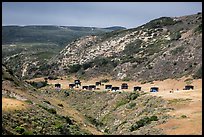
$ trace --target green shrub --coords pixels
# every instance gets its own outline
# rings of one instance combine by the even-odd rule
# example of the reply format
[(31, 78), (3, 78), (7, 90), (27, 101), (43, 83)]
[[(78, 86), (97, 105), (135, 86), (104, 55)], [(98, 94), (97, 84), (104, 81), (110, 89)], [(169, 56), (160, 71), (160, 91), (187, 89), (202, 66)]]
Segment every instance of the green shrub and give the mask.
[(73, 123), (71, 119), (67, 116), (65, 116), (63, 117), (67, 120), (66, 121), (69, 125), (73, 125)]
[(96, 119), (90, 116), (86, 116), (86, 117), (91, 123), (92, 124), (96, 126), (97, 127), (98, 126), (102, 126), (103, 124), (103, 123)]
[(80, 70), (82, 66), (79, 64), (75, 64), (70, 66), (69, 67), (69, 72), (71, 73), (75, 73), (79, 71)]
[(202, 33), (202, 23), (196, 27), (194, 31), (195, 32)]
[(57, 111), (53, 108), (48, 108), (39, 104), (38, 105), (38, 106), (46, 110), (50, 113), (55, 114), (57, 114)]
[(30, 104), (32, 104), (34, 103), (30, 100), (29, 100), (24, 101)]
[(155, 116), (151, 116), (150, 118), (150, 121), (158, 121), (158, 117), (154, 115)]
[(120, 100), (116, 102), (116, 106), (115, 109), (119, 107), (128, 103), (130, 101), (126, 99), (122, 99), (124, 100)]
[(134, 93), (130, 93), (130, 95), (128, 97), (129, 100), (135, 100), (138, 96), (139, 98), (139, 93), (135, 92)]
[(50, 80), (55, 80), (59, 78), (55, 76), (54, 76), (48, 76), (49, 81)]
[(135, 130), (139, 129), (139, 128), (151, 123), (151, 121), (158, 121), (158, 120), (157, 116), (152, 116), (149, 118), (150, 117), (145, 117), (141, 119), (131, 126), (130, 129), (131, 132)]
[(143, 84), (147, 83), (147, 81), (141, 81), (141, 84)]
[(47, 110), (47, 111), (53, 114), (56, 114), (57, 112), (54, 108), (50, 108), (48, 109)]
[(136, 106), (136, 103), (132, 102), (128, 104), (126, 108), (129, 109), (131, 109)]
[(198, 79), (202, 78), (202, 65), (198, 70), (193, 76), (194, 79)]
[(102, 79), (101, 81), (102, 83), (106, 83), (109, 82), (109, 79)]
[(105, 57), (97, 57), (92, 61), (94, 65), (101, 66), (99, 67), (106, 66), (110, 61), (110, 59)]
[(105, 128), (104, 132), (107, 133), (109, 133), (109, 129), (107, 128)]
[(21, 134), (23, 135), (33, 135), (35, 134), (31, 131), (26, 131)]
[(140, 46), (142, 42), (142, 40), (138, 39), (136, 39), (136, 40), (132, 42), (125, 46), (125, 48), (123, 52), (124, 53), (127, 55), (130, 55), (138, 53), (140, 50)]
[(180, 32), (175, 32), (177, 33), (172, 33), (170, 36), (171, 40), (177, 40), (182, 37), (181, 36)]
[(130, 81), (131, 79), (132, 78), (126, 77), (121, 80), (123, 81)]
[(175, 54), (181, 53), (184, 48), (184, 46), (182, 46), (175, 48), (175, 49), (170, 51), (170, 53), (173, 55), (177, 55)]
[(91, 67), (92, 67), (93, 62), (87, 62), (89, 63), (84, 63), (82, 66), (83, 69), (85, 70)]
[(63, 104), (58, 104), (58, 106), (63, 107)]
[(181, 115), (181, 118), (187, 118), (187, 116), (185, 115)]
[(50, 102), (45, 100), (46, 101), (42, 101), (44, 102), (51, 105), (51, 103)]
[(173, 18), (167, 17), (161, 17), (157, 19), (155, 19), (149, 22), (144, 25), (145, 27), (153, 29), (151, 28), (157, 28), (166, 26), (171, 25), (173, 25), (177, 22), (172, 19)]
[(25, 128), (20, 126), (17, 126), (15, 129), (15, 131), (21, 134), (23, 134), (25, 132)]
[(37, 82), (31, 81), (33, 82), (26, 82), (28, 83), (34, 87), (36, 88), (40, 88), (44, 87), (48, 85), (47, 82), (48, 81), (41, 81)]

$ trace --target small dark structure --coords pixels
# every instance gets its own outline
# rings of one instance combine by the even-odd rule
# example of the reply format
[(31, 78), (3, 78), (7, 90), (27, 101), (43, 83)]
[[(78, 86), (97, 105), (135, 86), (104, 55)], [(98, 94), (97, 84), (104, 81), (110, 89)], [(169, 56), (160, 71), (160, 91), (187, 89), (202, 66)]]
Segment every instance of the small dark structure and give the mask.
[(89, 88), (89, 86), (82, 86), (83, 91), (84, 90), (88, 90)]
[(101, 86), (101, 82), (96, 82), (95, 86), (96, 85), (97, 86)]
[(95, 91), (96, 87), (95, 85), (89, 85), (88, 88), (89, 90), (93, 90), (94, 89)]
[(122, 89), (128, 89), (128, 84), (126, 83), (122, 83), (121, 88)]
[(112, 87), (111, 90), (114, 91), (118, 91), (119, 89), (119, 87)]
[(81, 84), (80, 80), (75, 80), (74, 82), (76, 87), (81, 86)]
[(159, 88), (157, 87), (151, 87), (150, 92), (158, 92), (159, 90)]
[(184, 89), (182, 90), (188, 90), (192, 89), (193, 91), (194, 87), (195, 86), (190, 85), (186, 85)]
[(141, 87), (137, 86), (135, 88), (134, 86), (134, 91), (141, 91)]
[(74, 88), (75, 86), (74, 82), (73, 84), (72, 82), (70, 85), (69, 83), (69, 88)]
[(56, 89), (57, 88), (61, 88), (61, 84), (57, 83), (59, 84), (55, 84)]
[(111, 89), (112, 87), (112, 85), (105, 85), (105, 89)]

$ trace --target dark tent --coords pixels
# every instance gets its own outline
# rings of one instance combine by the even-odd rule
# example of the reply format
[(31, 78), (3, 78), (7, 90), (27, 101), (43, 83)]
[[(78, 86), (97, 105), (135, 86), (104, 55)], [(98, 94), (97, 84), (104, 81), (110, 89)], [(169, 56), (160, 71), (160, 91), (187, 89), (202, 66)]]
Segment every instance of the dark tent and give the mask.
[(61, 84), (55, 84), (55, 87), (60, 88), (61, 88)]
[(89, 88), (89, 86), (82, 86), (83, 91), (84, 90), (88, 90)]
[(150, 92), (158, 92), (159, 90), (159, 88), (157, 87), (151, 87)]
[(119, 90), (119, 87), (112, 87), (111, 89), (112, 91), (116, 91)]
[(141, 87), (137, 86), (135, 88), (134, 86), (134, 91), (141, 91)]
[(75, 86), (74, 82), (73, 84), (72, 82), (70, 85), (69, 83), (69, 88), (74, 88)]
[(182, 90), (188, 90), (192, 89), (193, 91), (194, 87), (195, 86), (190, 85), (186, 85), (184, 89)]
[(95, 86), (96, 85), (97, 86), (101, 85), (101, 82), (96, 82)]
[(74, 82), (77, 87), (80, 86), (81, 86), (81, 84), (80, 80), (75, 80)]
[(122, 89), (128, 89), (128, 84), (126, 83), (122, 83), (121, 88)]
[(93, 90), (94, 89), (95, 91), (96, 87), (95, 85), (89, 85), (88, 88), (89, 90)]
[(112, 85), (105, 85), (105, 89), (111, 89), (112, 87)]

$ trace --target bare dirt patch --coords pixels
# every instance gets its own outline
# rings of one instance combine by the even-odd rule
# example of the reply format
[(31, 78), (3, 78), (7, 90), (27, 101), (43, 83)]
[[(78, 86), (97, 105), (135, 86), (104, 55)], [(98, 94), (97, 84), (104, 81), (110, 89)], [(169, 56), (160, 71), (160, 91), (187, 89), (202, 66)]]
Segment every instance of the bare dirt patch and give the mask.
[(10, 98), (6, 98), (2, 97), (2, 111), (13, 111), (18, 110), (27, 109), (28, 106), (27, 105), (25, 102), (15, 99)]

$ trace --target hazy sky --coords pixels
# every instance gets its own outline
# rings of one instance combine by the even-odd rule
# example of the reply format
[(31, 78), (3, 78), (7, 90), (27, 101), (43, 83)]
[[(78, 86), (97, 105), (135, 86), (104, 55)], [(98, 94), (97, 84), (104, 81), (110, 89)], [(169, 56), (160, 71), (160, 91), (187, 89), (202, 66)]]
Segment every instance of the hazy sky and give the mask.
[(98, 27), (119, 26), (123, 26), (127, 28), (131, 28), (136, 27), (145, 23), (153, 19), (158, 18), (163, 16), (167, 16), (171, 17), (195, 14), (202, 11), (202, 2), (2, 2), (2, 25), (56, 25), (77, 26)]

